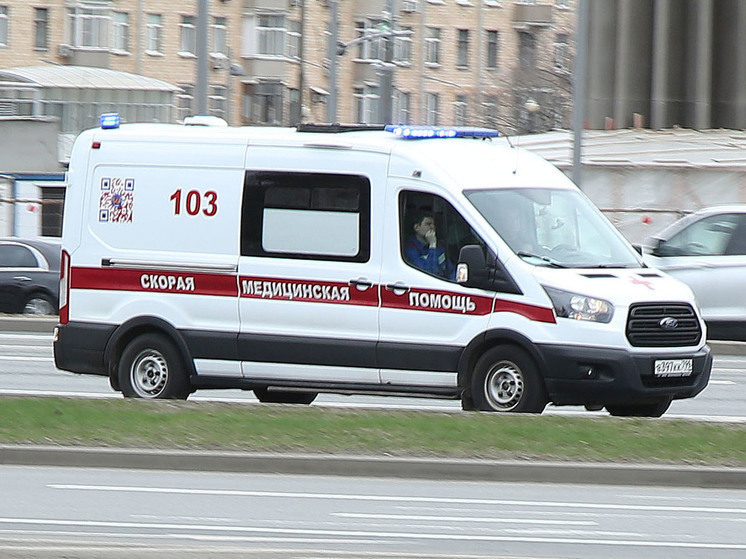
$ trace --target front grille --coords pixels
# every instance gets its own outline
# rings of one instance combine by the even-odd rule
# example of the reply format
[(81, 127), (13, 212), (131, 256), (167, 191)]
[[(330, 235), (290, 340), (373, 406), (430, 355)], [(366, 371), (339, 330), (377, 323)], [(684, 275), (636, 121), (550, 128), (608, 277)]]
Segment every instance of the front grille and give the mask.
[[(629, 313), (626, 331), (627, 338), (632, 346), (639, 347), (671, 347), (694, 346), (699, 344), (702, 334), (699, 321), (691, 305), (680, 303), (648, 303), (631, 305)], [(673, 321), (664, 319), (675, 319), (675, 327), (663, 328), (662, 323), (671, 323)]]

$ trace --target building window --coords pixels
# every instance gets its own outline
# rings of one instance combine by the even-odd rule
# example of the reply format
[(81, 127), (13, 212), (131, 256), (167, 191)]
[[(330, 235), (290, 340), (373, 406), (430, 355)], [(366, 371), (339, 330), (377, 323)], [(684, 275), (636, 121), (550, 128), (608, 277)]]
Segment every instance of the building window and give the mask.
[(194, 85), (189, 83), (182, 83), (177, 85), (183, 91), (177, 95), (177, 100), (180, 121), (193, 114), (194, 90)]
[[(366, 40), (362, 40), (358, 45), (358, 51), (357, 58), (363, 60), (383, 60), (385, 57), (385, 43), (383, 37), (379, 37)], [(376, 22), (366, 20), (356, 22), (356, 39), (362, 39), (371, 35), (377, 32), (375, 26)]]
[(259, 54), (282, 56), (285, 54), (285, 25), (283, 16), (275, 15), (259, 15), (258, 20), (257, 34), (258, 36)]
[(355, 102), (355, 114), (356, 122), (366, 124), (373, 124), (378, 122), (378, 115), (379, 101), (380, 97), (378, 91), (378, 87), (370, 85), (366, 85), (362, 87), (355, 87), (353, 91), (353, 95)]
[(282, 124), (283, 114), (283, 86), (280, 84), (265, 83), (265, 84), (246, 85), (244, 91), (244, 119), (250, 123), (278, 125)]
[(535, 67), (535, 59), (536, 39), (531, 33), (525, 32), (519, 32), (519, 59), (520, 69), (523, 71), (532, 71)]
[(49, 10), (46, 8), (35, 8), (34, 11), (35, 49), (40, 50), (48, 50), (48, 37), (49, 23), (48, 16)]
[(209, 105), (209, 111), (211, 115), (216, 117), (225, 118), (226, 114), (227, 96), (227, 89), (225, 85), (219, 84), (212, 84), (210, 87), (210, 92), (208, 97)]
[(412, 38), (413, 36), (411, 27), (402, 27), (402, 31), (409, 32), (409, 34), (395, 37), (394, 42), (394, 61), (395, 61), (401, 64), (411, 64), (412, 56)]
[(298, 60), (300, 57), (300, 44), (301, 40), (300, 27), (300, 21), (291, 20), (288, 22), (289, 26), (287, 33), (287, 44), (288, 50), (287, 55), (291, 58)]
[(469, 30), (460, 29), (458, 30), (457, 49), (457, 67), (468, 67), (469, 49)]
[(439, 123), (438, 113), (439, 113), (439, 93), (427, 93), (425, 100), (426, 122), (427, 125), (438, 125)]
[(487, 60), (486, 67), (489, 69), (494, 69), (498, 68), (499, 40), (499, 32), (495, 30), (487, 30)]
[(426, 63), (435, 65), (440, 64), (440, 52), (441, 28), (429, 27), (426, 30), (426, 37), (425, 41), (426, 45), (426, 56), (425, 61)]
[(109, 30), (110, 16), (109, 7), (91, 3), (81, 3), (79, 6), (68, 8), (68, 22), (69, 42), (72, 46), (99, 49), (109, 48)]
[(147, 51), (151, 53), (162, 53), (162, 15), (158, 14), (148, 14), (147, 25)]
[(460, 126), (465, 126), (468, 121), (468, 99), (467, 95), (463, 94), (458, 94), (454, 103), (454, 121), (455, 125)]
[(568, 35), (563, 33), (557, 35), (555, 46), (555, 67), (558, 71), (567, 73), (569, 70), (569, 54)]
[(180, 31), (180, 45), (179, 52), (182, 54), (189, 54), (193, 55), (196, 54), (196, 35), (195, 16), (181, 16)]
[(9, 10), (7, 6), (0, 6), (0, 46), (8, 46), (9, 40)]
[(227, 54), (227, 42), (226, 38), (227, 34), (227, 21), (225, 17), (214, 17), (212, 24), (212, 48), (211, 52), (215, 54)]
[(125, 52), (129, 52), (129, 14), (121, 12), (115, 12), (113, 20), (113, 44), (112, 46), (115, 51)]
[(393, 109), (394, 121), (397, 124), (411, 124), (411, 97), (410, 93), (397, 91), (394, 97), (394, 105)]

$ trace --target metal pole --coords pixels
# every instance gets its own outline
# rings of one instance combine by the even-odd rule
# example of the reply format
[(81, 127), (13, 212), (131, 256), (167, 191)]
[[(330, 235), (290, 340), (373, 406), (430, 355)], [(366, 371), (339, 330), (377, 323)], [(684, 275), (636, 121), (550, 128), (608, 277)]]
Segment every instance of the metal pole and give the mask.
[(299, 69), (298, 102), (297, 113), (291, 116), (292, 120), (291, 124), (300, 124), (303, 119), (303, 105), (305, 85), (305, 73), (304, 68), (305, 64), (304, 45), (305, 29), (306, 7), (306, 0), (301, 0), (300, 11), (300, 31), (298, 54), (300, 61)]
[(393, 36), (394, 26), (394, 0), (387, 0), (385, 19), (388, 27), (389, 34), (383, 38), (384, 42), (384, 56), (383, 67), (381, 73), (381, 98), (379, 120), (382, 123), (387, 124), (392, 123), (393, 79), (394, 70), (393, 57), (394, 45), (395, 37)]
[(328, 123), (333, 123), (337, 122), (337, 62), (338, 54), (337, 50), (338, 38), (338, 5), (337, 0), (329, 0), (330, 12), (330, 21), (329, 26), (330, 32), (328, 58), (329, 62), (329, 97), (327, 101), (327, 119)]
[(208, 26), (208, 0), (198, 0), (198, 10), (196, 36), (197, 64), (196, 95), (197, 113), (203, 115), (207, 115), (208, 81), (208, 50), (207, 46)]
[(578, 23), (577, 40), (573, 86), (573, 160), (572, 179), (581, 188), (582, 178), (582, 134), (584, 126), (588, 57), (589, 9), (589, 0), (579, 0), (578, 11)]

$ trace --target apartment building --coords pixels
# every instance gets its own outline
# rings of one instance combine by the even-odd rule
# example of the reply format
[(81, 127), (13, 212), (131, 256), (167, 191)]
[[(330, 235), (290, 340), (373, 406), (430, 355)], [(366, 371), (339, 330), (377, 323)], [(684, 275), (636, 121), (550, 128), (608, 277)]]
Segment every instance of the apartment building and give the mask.
[[(465, 124), (499, 127), (512, 132), (535, 132), (569, 125), (571, 109), (571, 76), (576, 0), (208, 0), (208, 112), (236, 124), (294, 124), (299, 121), (377, 123), (390, 120), (400, 123)], [(56, 114), (29, 108), (29, 86), (13, 91), (20, 78), (33, 82), (33, 76), (9, 73), (10, 69), (51, 66), (108, 70), (100, 80), (115, 80), (118, 71), (170, 84), (171, 111), (124, 110), (125, 120), (177, 120), (195, 112), (195, 85), (197, 77), (197, 0), (0, 0), (0, 114)], [(157, 99), (148, 87), (160, 88), (154, 83), (135, 85), (125, 93), (104, 83), (75, 102), (88, 103), (98, 97), (96, 107), (116, 109), (123, 104), (141, 107)], [(81, 130), (91, 124), (89, 115), (73, 123)], [(381, 99), (389, 94), (393, 97), (390, 110)], [(337, 110), (330, 114), (332, 97)], [(338, 44), (329, 48), (334, 34)], [(331, 14), (338, 13), (335, 26)]]

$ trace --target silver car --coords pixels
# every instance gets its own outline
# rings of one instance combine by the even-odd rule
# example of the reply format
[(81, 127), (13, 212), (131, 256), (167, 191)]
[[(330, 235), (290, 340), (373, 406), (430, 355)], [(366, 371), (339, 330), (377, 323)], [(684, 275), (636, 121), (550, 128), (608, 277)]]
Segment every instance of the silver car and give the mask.
[(708, 339), (746, 341), (746, 205), (733, 205), (707, 208), (686, 216), (672, 224), (647, 241), (642, 248), (645, 261), (651, 266), (660, 269), (689, 285), (694, 293), (703, 316), (708, 326)]

